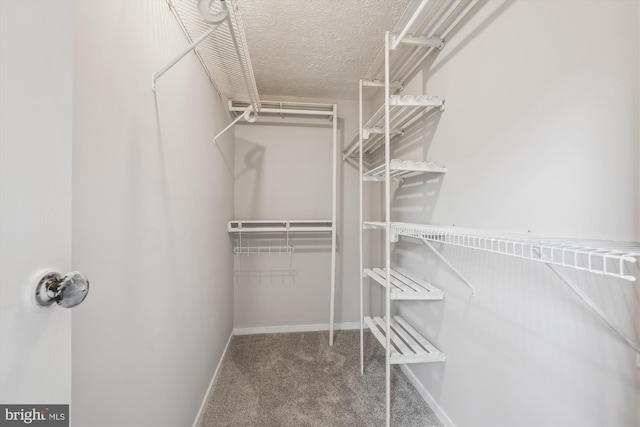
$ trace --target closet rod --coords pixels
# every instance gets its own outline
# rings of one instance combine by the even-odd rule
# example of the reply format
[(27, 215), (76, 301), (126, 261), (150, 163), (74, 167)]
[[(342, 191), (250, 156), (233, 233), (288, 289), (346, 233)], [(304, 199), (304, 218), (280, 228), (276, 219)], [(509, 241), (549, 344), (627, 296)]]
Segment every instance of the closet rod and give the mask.
[[(288, 115), (311, 116), (319, 116), (333, 119), (335, 115), (333, 104), (303, 103), (293, 102), (270, 101), (260, 101), (260, 111), (261, 115)], [(246, 111), (246, 108), (249, 104), (245, 101), (229, 99), (229, 110), (233, 115), (242, 114)]]

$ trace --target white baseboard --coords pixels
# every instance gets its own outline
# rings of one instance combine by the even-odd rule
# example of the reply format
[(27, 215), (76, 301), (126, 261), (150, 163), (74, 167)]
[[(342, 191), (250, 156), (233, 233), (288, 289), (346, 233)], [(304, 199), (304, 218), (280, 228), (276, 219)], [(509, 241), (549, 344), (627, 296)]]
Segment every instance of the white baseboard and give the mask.
[[(329, 324), (309, 324), (305, 325), (294, 325), (272, 326), (261, 327), (239, 328), (234, 328), (234, 335), (246, 335), (259, 334), (280, 333), (299, 332), (322, 331), (329, 330)], [(334, 330), (341, 330), (360, 329), (360, 322), (347, 322), (343, 323), (334, 323)]]
[(451, 419), (447, 415), (420, 381), (415, 374), (411, 371), (407, 365), (400, 365), (401, 369), (421, 396), (445, 427), (455, 427), (455, 425)]
[(212, 392), (219, 372), (223, 362), (227, 354), (228, 349), (232, 338), (234, 334), (232, 331), (217, 365), (208, 388), (206, 392), (193, 424), (193, 427), (198, 427), (202, 419), (206, 405), (210, 397)]

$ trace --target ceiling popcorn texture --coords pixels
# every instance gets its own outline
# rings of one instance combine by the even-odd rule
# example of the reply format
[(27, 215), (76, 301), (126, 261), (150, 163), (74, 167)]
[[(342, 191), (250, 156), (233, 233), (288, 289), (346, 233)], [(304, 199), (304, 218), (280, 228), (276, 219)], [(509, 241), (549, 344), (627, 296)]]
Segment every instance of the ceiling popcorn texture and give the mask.
[(384, 45), (384, 31), (391, 31), (407, 7), (411, 0), (239, 0), (238, 4), (241, 14), (258, 89), (261, 98), (288, 96), (292, 97), (358, 100), (358, 80), (364, 77), (375, 58)]

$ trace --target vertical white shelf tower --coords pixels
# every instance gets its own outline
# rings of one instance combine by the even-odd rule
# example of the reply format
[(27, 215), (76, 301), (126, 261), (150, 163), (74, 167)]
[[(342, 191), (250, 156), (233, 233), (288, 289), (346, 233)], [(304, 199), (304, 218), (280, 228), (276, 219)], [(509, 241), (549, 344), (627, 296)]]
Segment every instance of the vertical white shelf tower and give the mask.
[[(392, 244), (402, 237), (417, 239), (422, 242), (447, 264), (475, 294), (475, 288), (432, 246), (433, 242), (503, 255), (541, 263), (549, 267), (562, 284), (570, 290), (623, 342), (640, 356), (640, 344), (622, 330), (575, 284), (561, 270), (566, 268), (633, 282), (637, 281), (640, 243), (589, 240), (451, 227), (393, 222), (391, 215), (391, 181), (397, 181), (414, 174), (441, 174), (447, 172), (447, 168), (436, 162), (417, 162), (391, 158), (391, 144), (403, 134), (405, 129), (425, 117), (425, 112), (435, 108), (444, 110), (445, 101), (437, 96), (417, 95), (397, 95), (404, 83), (431, 52), (444, 47), (444, 38), (475, 4), (477, 0), (421, 0), (413, 3), (392, 32), (385, 33), (385, 46), (369, 73), (370, 78), (360, 80), (360, 131), (343, 150), (343, 160), (357, 160), (361, 178), (360, 183), (360, 312), (361, 316), (360, 355), (361, 370), (364, 374), (364, 327), (368, 328), (385, 349), (386, 359), (386, 425), (390, 427), (391, 415), (390, 386), (390, 364), (445, 362), (445, 355), (402, 318), (392, 314), (392, 301), (415, 300), (440, 300), (444, 298), (443, 292), (408, 272), (393, 267), (391, 263)], [(363, 182), (376, 181), (384, 183), (384, 217), (382, 221), (365, 221), (363, 211)], [(363, 237), (364, 230), (385, 230), (383, 267), (368, 267), (364, 266)], [(384, 316), (364, 317), (363, 289), (366, 282), (384, 287)], [(363, 92), (364, 87), (384, 88), (384, 103), (365, 124), (362, 113)], [(372, 164), (372, 160), (379, 160), (382, 164)]]
[[(474, 0), (426, 0), (412, 3), (392, 32), (385, 33), (385, 46), (369, 72), (370, 78), (360, 80), (359, 92), (360, 112), (359, 133), (352, 139), (343, 152), (343, 161), (357, 156), (360, 175), (360, 268), (362, 272), (360, 280), (360, 366), (364, 374), (364, 327), (368, 328), (385, 350), (386, 426), (391, 424), (391, 364), (445, 362), (445, 355), (412, 327), (406, 320), (392, 314), (391, 301), (414, 300), (442, 300), (445, 296), (439, 289), (407, 272), (393, 267), (391, 261), (392, 243), (398, 239), (392, 231), (391, 204), (391, 181), (397, 181), (414, 174), (446, 174), (447, 168), (436, 162), (419, 162), (391, 158), (391, 143), (407, 128), (433, 110), (444, 110), (445, 101), (437, 96), (420, 94), (399, 96), (396, 92), (402, 89), (404, 81), (411, 76), (429, 54), (444, 47), (444, 38), (458, 23), (475, 2)], [(369, 181), (384, 182), (384, 219), (380, 222), (365, 222), (363, 211), (363, 183)], [(384, 265), (380, 267), (368, 267), (364, 265), (363, 246), (364, 229), (381, 229), (385, 231), (384, 248)], [(364, 292), (365, 278), (369, 278), (368, 283), (384, 287), (384, 316), (364, 317)], [(384, 103), (365, 124), (362, 110), (364, 86), (384, 89)], [(365, 157), (381, 159), (381, 164), (371, 165), (365, 170)]]

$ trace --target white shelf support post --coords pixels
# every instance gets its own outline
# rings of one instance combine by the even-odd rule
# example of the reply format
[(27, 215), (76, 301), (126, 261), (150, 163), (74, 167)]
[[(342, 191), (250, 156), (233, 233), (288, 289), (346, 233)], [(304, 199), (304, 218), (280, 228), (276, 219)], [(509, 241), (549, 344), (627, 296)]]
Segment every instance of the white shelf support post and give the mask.
[(390, 34), (387, 30), (385, 34), (385, 89), (384, 112), (385, 142), (385, 217), (386, 226), (385, 235), (385, 255), (386, 277), (385, 302), (386, 327), (385, 372), (386, 408), (386, 426), (389, 427), (391, 418), (391, 377), (390, 363), (391, 353), (391, 307), (390, 300), (391, 278), (390, 274), (391, 268), (391, 245), (392, 241), (391, 220), (391, 210), (390, 206), (391, 200), (390, 189), (391, 191), (390, 178), (390, 77)]
[(475, 289), (473, 285), (448, 261), (429, 241), (425, 239), (421, 239), (425, 245), (431, 249), (457, 276), (470, 288), (473, 296), (475, 296)]
[(332, 128), (333, 142), (332, 148), (333, 150), (333, 164), (332, 219), (332, 239), (331, 262), (331, 275), (330, 308), (330, 334), (329, 343), (332, 347), (334, 336), (334, 317), (336, 274), (337, 233), (337, 178), (338, 172), (337, 168), (338, 158), (337, 131), (338, 118), (337, 113), (338, 108), (336, 103), (333, 106), (333, 130)]
[(359, 210), (359, 264), (360, 306), (360, 368), (361, 374), (364, 374), (364, 305), (363, 301), (364, 297), (363, 293), (364, 279), (364, 260), (363, 251), (364, 247), (363, 240), (363, 229), (364, 225), (363, 210), (363, 159), (364, 155), (362, 147), (363, 143), (362, 131), (363, 123), (363, 113), (362, 109), (363, 99), (363, 81), (361, 78), (359, 81), (359, 153)]

